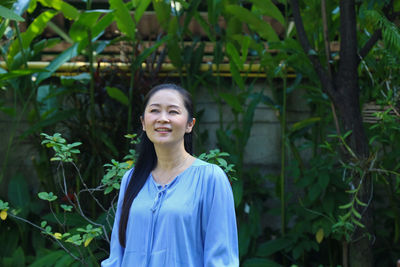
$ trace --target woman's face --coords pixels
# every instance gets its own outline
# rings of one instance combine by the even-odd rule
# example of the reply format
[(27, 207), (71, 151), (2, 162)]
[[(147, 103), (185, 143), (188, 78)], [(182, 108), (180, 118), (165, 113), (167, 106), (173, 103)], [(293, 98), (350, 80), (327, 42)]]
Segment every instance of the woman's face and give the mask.
[(153, 94), (150, 98), (145, 109), (143, 117), (141, 118), (143, 130), (145, 131), (148, 137), (153, 143), (155, 145), (182, 145), (184, 138), (184, 134), (191, 132), (195, 122), (195, 119), (188, 122), (188, 118), (189, 114), (184, 105), (184, 102), (180, 93), (173, 89), (162, 89)]

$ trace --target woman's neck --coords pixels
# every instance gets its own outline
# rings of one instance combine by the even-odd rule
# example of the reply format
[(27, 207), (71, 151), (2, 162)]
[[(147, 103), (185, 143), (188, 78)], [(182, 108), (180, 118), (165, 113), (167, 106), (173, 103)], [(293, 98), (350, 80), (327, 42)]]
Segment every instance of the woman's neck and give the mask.
[(191, 156), (184, 148), (183, 146), (178, 146), (180, 147), (155, 147), (156, 152), (157, 156), (157, 162), (156, 169), (164, 171), (169, 171), (184, 166), (185, 164)]

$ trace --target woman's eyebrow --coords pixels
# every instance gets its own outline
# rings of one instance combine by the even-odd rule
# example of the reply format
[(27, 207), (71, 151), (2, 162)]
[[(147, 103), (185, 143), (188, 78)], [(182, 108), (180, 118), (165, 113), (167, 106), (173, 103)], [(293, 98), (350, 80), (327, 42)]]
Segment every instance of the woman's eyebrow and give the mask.
[[(172, 104), (167, 106), (169, 108), (175, 108), (180, 109), (181, 107), (177, 105)], [(163, 105), (157, 103), (153, 103), (148, 106), (154, 106), (159, 107)]]

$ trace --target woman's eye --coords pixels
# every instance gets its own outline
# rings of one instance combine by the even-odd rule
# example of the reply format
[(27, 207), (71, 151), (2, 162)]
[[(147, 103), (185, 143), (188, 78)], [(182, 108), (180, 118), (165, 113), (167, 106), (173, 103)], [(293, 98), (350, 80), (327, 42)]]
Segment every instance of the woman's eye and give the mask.
[(151, 108), (150, 113), (157, 113), (158, 111), (158, 109), (152, 109)]
[(169, 113), (172, 114), (178, 114), (180, 113), (176, 110), (170, 110)]

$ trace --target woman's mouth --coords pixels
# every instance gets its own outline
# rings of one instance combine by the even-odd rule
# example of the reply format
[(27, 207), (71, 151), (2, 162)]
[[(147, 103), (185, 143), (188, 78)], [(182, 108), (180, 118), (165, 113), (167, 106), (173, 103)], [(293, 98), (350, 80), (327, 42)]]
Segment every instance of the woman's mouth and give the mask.
[(167, 132), (171, 132), (172, 130), (168, 128), (156, 128), (155, 131), (158, 132), (163, 132), (161, 133)]

